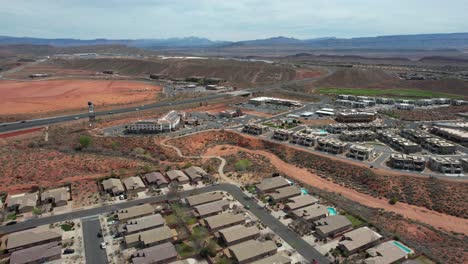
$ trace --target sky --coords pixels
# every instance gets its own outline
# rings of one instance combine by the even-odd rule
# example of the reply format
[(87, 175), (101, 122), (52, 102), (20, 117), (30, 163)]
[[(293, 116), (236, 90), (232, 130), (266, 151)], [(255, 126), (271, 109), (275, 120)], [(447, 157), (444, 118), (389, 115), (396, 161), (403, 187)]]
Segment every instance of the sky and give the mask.
[(468, 0), (288, 0), (0, 0), (0, 35), (9, 36), (22, 36), (48, 38), (70, 38), (91, 39), (98, 38), (121, 39), (186, 37), (191, 36), (204, 37), (214, 40), (234, 41), (282, 36), (304, 39), (323, 37), (356, 37), (403, 34), (440, 33), (468, 32)]

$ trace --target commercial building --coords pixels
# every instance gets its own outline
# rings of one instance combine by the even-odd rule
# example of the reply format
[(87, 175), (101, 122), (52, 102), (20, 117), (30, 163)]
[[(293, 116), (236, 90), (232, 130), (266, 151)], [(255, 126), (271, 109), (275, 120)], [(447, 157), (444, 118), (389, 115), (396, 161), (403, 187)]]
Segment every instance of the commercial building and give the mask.
[(316, 149), (322, 151), (334, 154), (339, 154), (344, 153), (347, 147), (347, 143), (334, 139), (330, 139), (321, 138), (317, 139), (317, 144)]
[(382, 131), (377, 133), (378, 137), (379, 140), (387, 144), (394, 149), (402, 152), (406, 154), (418, 152), (422, 151), (421, 150), (421, 146), (398, 135), (388, 132), (384, 132)]
[(165, 221), (163, 217), (159, 214), (151, 214), (153, 215), (149, 215), (133, 219), (134, 220), (129, 220), (125, 226), (124, 224), (124, 231), (125, 229), (127, 235), (132, 234), (139, 232), (145, 231), (151, 229), (157, 228), (165, 225)]
[(340, 233), (341, 233), (348, 230), (352, 228), (352, 224), (348, 219), (346, 216), (340, 215), (334, 215), (332, 216), (328, 216), (324, 218), (314, 222), (314, 223), (316, 227), (316, 234), (321, 237), (323, 238), (328, 237), (333, 237)]
[(124, 209), (119, 210), (117, 214), (117, 218), (120, 222), (125, 223), (130, 220), (141, 217), (150, 215), (154, 213), (155, 211), (154, 207), (150, 204), (143, 204), (141, 205), (135, 206)]
[(359, 130), (357, 131), (344, 131), (340, 134), (339, 139), (343, 141), (352, 141), (350, 142), (359, 141), (372, 141), (376, 139), (377, 135), (373, 131), (367, 130)]
[(339, 112), (338, 112), (335, 119), (337, 122), (346, 123), (358, 123), (371, 122), (375, 120), (376, 118), (376, 114), (371, 112), (360, 111), (354, 110), (344, 110)]
[(127, 191), (127, 193), (131, 193), (136, 194), (134, 193), (142, 192), (146, 190), (146, 187), (141, 178), (139, 177), (133, 176), (135, 177), (130, 177), (123, 179), (123, 183)]
[(352, 144), (354, 145), (351, 145), (347, 154), (346, 155), (347, 157), (363, 161), (366, 160), (367, 160), (372, 156), (374, 152), (372, 147), (368, 147)]
[(227, 212), (228, 213), (224, 213), (213, 216), (208, 217), (202, 220), (206, 227), (207, 226), (210, 231), (216, 231), (229, 227), (237, 225), (244, 224), (245, 223), (245, 219), (243, 214), (235, 214)]
[(249, 100), (249, 104), (256, 105), (263, 105), (267, 104), (280, 105), (294, 107), (299, 107), (303, 105), (298, 101), (285, 99), (270, 97), (257, 97)]
[(426, 163), (425, 159), (423, 157), (411, 155), (399, 154), (391, 154), (390, 159), (389, 157), (388, 165), (393, 168), (404, 170), (409, 170), (422, 171), (425, 169)]
[(327, 125), (326, 129), (329, 133), (334, 134), (339, 134), (346, 130), (347, 130), (348, 126), (345, 124), (339, 123), (335, 123), (337, 124), (331, 124)]
[(24, 249), (15, 251), (10, 255), (9, 263), (16, 264), (24, 264), (41, 263), (50, 262), (61, 259), (62, 250), (62, 246), (56, 241)]
[(247, 226), (241, 225), (238, 225), (234, 226), (219, 230), (219, 234), (220, 236), (227, 246), (230, 246), (247, 241), (249, 240), (258, 238), (260, 234), (260, 230), (255, 226), (245, 227)]
[(205, 193), (197, 195), (187, 197), (186, 200), (187, 204), (191, 207), (214, 202), (223, 199), (224, 195), (222, 193), (218, 192), (212, 192), (208, 193)]
[(140, 232), (134, 234), (126, 235), (124, 238), (125, 244), (129, 247), (134, 247), (138, 246), (149, 247), (161, 244), (168, 242), (172, 242), (177, 236), (177, 231), (173, 230), (166, 226), (161, 226), (161, 227)]
[(225, 200), (221, 200), (217, 201), (200, 205), (194, 207), (195, 215), (196, 216), (200, 218), (205, 218), (211, 216), (216, 215), (221, 212), (225, 211), (229, 209), (230, 205), (229, 201)]
[(1, 238), (2, 244), (2, 249), (12, 252), (19, 250), (33, 247), (39, 245), (54, 242), (61, 242), (62, 238), (62, 230), (59, 228), (54, 228), (52, 229), (47, 226), (42, 226), (34, 228), (5, 235)]
[(263, 125), (255, 124), (251, 123), (253, 124), (247, 124), (243, 126), (242, 132), (255, 135), (260, 135), (264, 133), (268, 130), (268, 127)]
[(185, 117), (185, 113), (173, 110), (172, 110), (160, 118), (156, 119), (142, 120), (135, 122), (126, 126), (126, 133), (160, 133), (174, 131), (182, 125), (182, 121)]
[(178, 255), (176, 250), (173, 244), (169, 242), (151, 247), (138, 250), (131, 256), (131, 262), (134, 264), (145, 264), (150, 263), (157, 264), (170, 263), (177, 260)]
[(407, 253), (402, 249), (396, 245), (395, 241), (387, 241), (369, 249), (365, 251), (369, 257), (364, 260), (364, 264), (390, 264), (399, 262), (407, 258)]
[(429, 157), (428, 165), (431, 170), (440, 172), (446, 174), (459, 174), (463, 173), (463, 169), (462, 165), (460, 161), (452, 158), (444, 157)]
[(144, 177), (145, 180), (148, 185), (154, 185), (158, 187), (159, 188), (163, 188), (168, 186), (169, 182), (164, 176), (162, 173), (158, 172), (150, 172), (152, 173), (145, 174)]
[(274, 139), (282, 141), (286, 141), (290, 139), (289, 138), (292, 132), (288, 130), (282, 129), (275, 129), (272, 138)]
[(432, 133), (439, 136), (449, 140), (460, 144), (466, 147), (468, 147), (468, 131), (463, 130), (459, 129), (440, 127), (434, 126), (431, 130)]
[(280, 176), (279, 177), (275, 177), (267, 178), (263, 179), (260, 183), (256, 185), (256, 189), (258, 193), (262, 194), (264, 193), (268, 193), (280, 188), (285, 187), (290, 185), (290, 181), (289, 183), (284, 177)]
[(367, 227), (362, 227), (344, 234), (342, 239), (338, 243), (338, 247), (340, 247), (346, 255), (350, 255), (366, 249), (376, 245), (379, 243), (382, 236), (376, 232), (372, 230)]
[(287, 186), (285, 187), (279, 188), (274, 190), (274, 191), (268, 193), (268, 195), (271, 199), (273, 202), (277, 203), (282, 202), (292, 197), (301, 195), (301, 191), (298, 187), (294, 186)]
[(249, 263), (263, 258), (269, 256), (276, 254), (277, 248), (276, 244), (272, 241), (268, 241), (262, 242), (254, 240), (248, 240), (248, 241), (238, 244), (229, 247), (230, 255), (234, 257), (237, 261), (237, 263), (242, 264)]
[(327, 216), (329, 212), (326, 206), (319, 204), (314, 204), (309, 206), (308, 206), (295, 210), (291, 212), (294, 219), (302, 218), (304, 220), (312, 222), (318, 220)]
[(457, 148), (456, 145), (442, 139), (433, 137), (435, 138), (430, 138), (426, 139), (421, 143), (422, 147), (434, 153), (441, 154), (452, 154), (456, 153)]
[(69, 199), (70, 201), (70, 192), (68, 188), (66, 187), (60, 187), (62, 188), (58, 188), (46, 190), (41, 193), (41, 203), (49, 203), (53, 205), (54, 206), (63, 206), (67, 205), (68, 201)]
[(37, 204), (39, 199), (38, 198), (38, 194), (39, 193), (36, 192), (32, 193), (24, 193), (12, 195), (8, 195), (6, 199), (5, 206), (8, 212), (9, 211), (14, 211), (20, 214), (31, 212), (33, 211)]
[(166, 176), (168, 177), (171, 182), (175, 182), (179, 184), (185, 184), (190, 182), (190, 180), (186, 174), (180, 170), (171, 170), (166, 172)]
[(108, 178), (110, 179), (103, 180), (102, 183), (103, 189), (108, 193), (115, 195), (119, 195), (124, 193), (125, 191), (124, 187), (120, 179), (114, 178)]
[(301, 196), (296, 196), (288, 199), (288, 201), (285, 206), (285, 210), (292, 211), (296, 210), (312, 205), (316, 204), (320, 201), (318, 199), (312, 196), (308, 195), (299, 195)]
[(196, 166), (192, 166), (188, 168), (183, 171), (187, 174), (191, 181), (195, 183), (200, 181), (209, 174), (200, 167)]

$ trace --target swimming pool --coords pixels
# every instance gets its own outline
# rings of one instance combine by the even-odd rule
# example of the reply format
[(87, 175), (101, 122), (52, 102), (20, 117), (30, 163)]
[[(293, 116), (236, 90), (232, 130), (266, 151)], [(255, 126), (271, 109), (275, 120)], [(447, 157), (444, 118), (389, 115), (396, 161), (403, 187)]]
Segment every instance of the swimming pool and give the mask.
[(337, 213), (336, 209), (332, 207), (328, 207), (327, 209), (329, 213), (330, 216), (337, 215)]
[(406, 253), (408, 254), (413, 252), (413, 251), (404, 245), (397, 241), (392, 241), (392, 243), (399, 247), (401, 249)]
[(302, 188), (300, 189), (302, 194), (304, 195), (308, 195), (308, 190), (304, 188)]

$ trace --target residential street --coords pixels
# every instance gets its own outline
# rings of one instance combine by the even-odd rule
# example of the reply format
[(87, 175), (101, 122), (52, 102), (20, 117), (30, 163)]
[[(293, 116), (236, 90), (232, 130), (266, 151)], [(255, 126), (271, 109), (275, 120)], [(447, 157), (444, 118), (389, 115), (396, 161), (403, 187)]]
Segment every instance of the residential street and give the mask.
[(86, 263), (91, 264), (100, 264), (107, 263), (107, 258), (105, 249), (101, 249), (99, 244), (103, 242), (103, 237), (98, 237), (97, 233), (101, 230), (99, 218), (97, 217), (87, 218), (82, 220), (85, 253)]

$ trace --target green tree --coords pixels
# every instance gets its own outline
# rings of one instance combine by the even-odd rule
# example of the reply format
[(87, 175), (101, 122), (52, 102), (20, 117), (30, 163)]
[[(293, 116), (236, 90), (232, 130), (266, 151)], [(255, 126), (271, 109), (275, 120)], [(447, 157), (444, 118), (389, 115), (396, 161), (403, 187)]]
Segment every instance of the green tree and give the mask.
[(250, 169), (251, 165), (251, 161), (246, 159), (243, 159), (239, 161), (235, 164), (235, 167), (236, 171), (245, 171)]
[(92, 144), (92, 140), (91, 137), (83, 135), (84, 136), (80, 136), (79, 140), (79, 144), (80, 144), (82, 148), (86, 148), (90, 146)]

